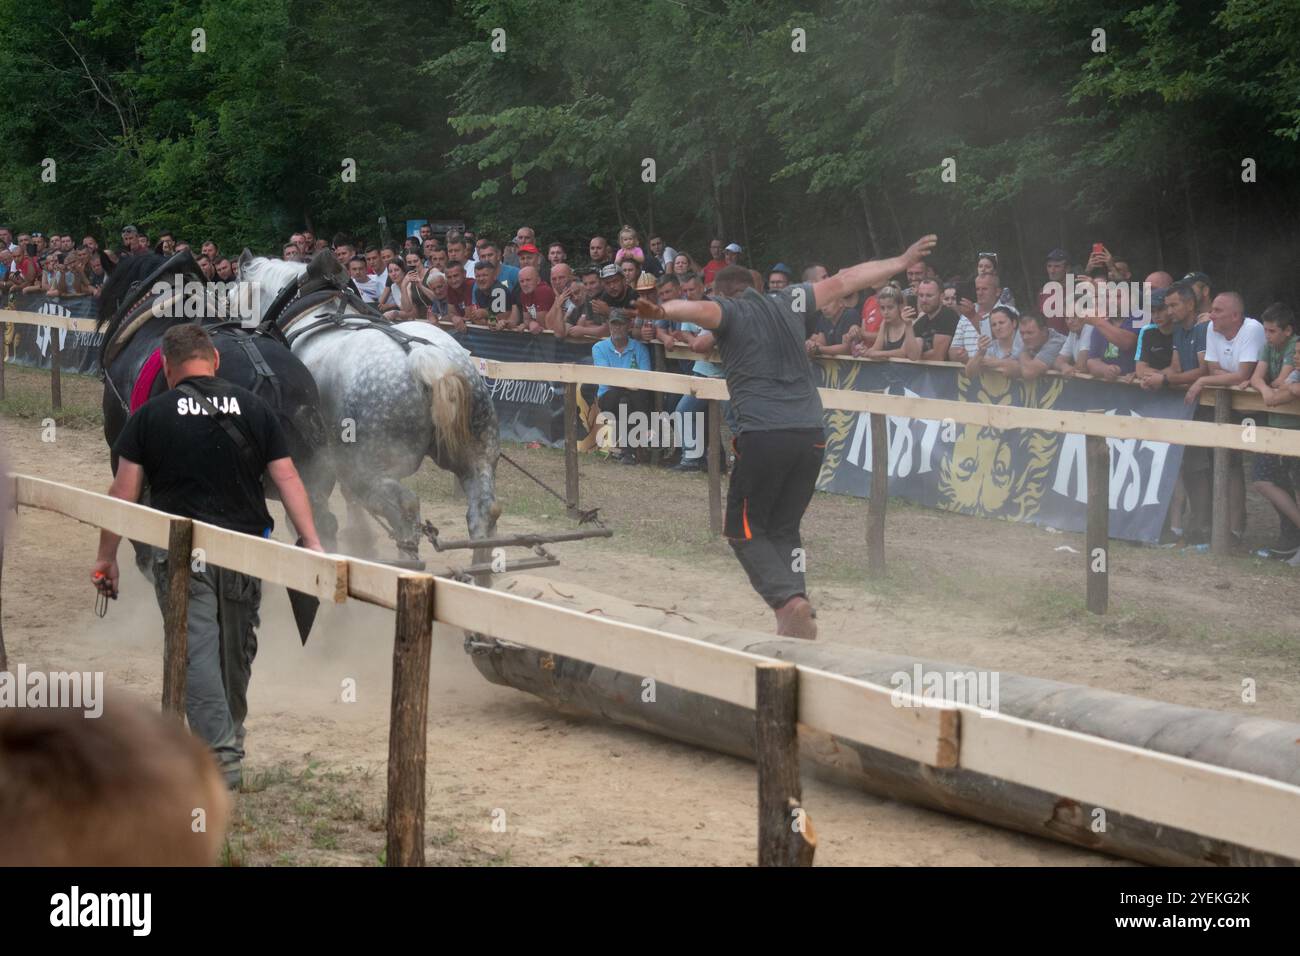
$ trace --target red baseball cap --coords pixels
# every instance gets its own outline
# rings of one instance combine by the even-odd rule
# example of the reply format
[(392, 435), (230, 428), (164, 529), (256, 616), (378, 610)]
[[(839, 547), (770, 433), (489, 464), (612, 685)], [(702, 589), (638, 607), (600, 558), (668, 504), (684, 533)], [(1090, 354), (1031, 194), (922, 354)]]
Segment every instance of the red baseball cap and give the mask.
[(540, 254), (540, 251), (537, 246), (531, 243), (526, 243), (518, 247), (518, 252), (524, 252)]

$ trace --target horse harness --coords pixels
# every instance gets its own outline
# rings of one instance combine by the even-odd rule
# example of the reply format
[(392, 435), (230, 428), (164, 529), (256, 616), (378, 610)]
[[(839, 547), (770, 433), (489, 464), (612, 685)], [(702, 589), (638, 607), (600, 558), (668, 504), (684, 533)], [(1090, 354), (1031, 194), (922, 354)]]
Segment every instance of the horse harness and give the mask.
[[(405, 333), (397, 329), (391, 321), (381, 316), (349, 289), (333, 288), (324, 293), (306, 294), (295, 300), (303, 305), (296, 315), (284, 321), (279, 327), (285, 330), (286, 339), (290, 346), (301, 337), (327, 327), (351, 331), (374, 329), (383, 333), (403, 348), (404, 352), (410, 353), (413, 345), (428, 344), (426, 340)], [(334, 309), (297, 328), (292, 327), (315, 306), (332, 299), (335, 303)], [(350, 306), (363, 314), (350, 316), (345, 314)]]

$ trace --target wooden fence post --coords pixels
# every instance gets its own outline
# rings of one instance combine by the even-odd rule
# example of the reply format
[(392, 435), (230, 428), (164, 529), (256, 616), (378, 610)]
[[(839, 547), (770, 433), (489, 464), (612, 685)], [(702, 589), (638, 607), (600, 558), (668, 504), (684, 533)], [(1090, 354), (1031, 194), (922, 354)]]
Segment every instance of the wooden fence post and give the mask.
[(193, 527), (190, 519), (176, 518), (169, 521), (166, 607), (164, 613), (163, 683), (162, 702), (163, 713), (171, 714), (184, 721), (185, 715), (189, 590), (191, 568)]
[(424, 866), (424, 822), (428, 701), (435, 586), (433, 577), (412, 575), (399, 578), (394, 642), (387, 792), (387, 825), (386, 866)]
[(579, 497), (578, 453), (576, 431), (578, 384), (573, 382), (565, 383), (564, 408), (565, 424), (564, 429), (566, 485), (566, 510), (570, 518), (576, 517), (580, 508)]
[(51, 393), (53, 410), (58, 411), (62, 409), (61, 396), (61, 354), (58, 328), (50, 326), (51, 336), (50, 346), (51, 366)]
[[(8, 671), (7, 653), (4, 640), (3, 625), (2, 600), (3, 554), (4, 539), (2, 531), (0, 531), (0, 672)], [(0, 521), (7, 517), (5, 510), (0, 510)]]
[[(1229, 466), (1230, 450), (1217, 446), (1213, 451), (1213, 473), (1211, 545), (1211, 553), (1218, 555), (1229, 555), (1232, 551), (1229, 493)], [(1224, 424), (1230, 422), (1231, 402), (1231, 392), (1225, 388), (1218, 388), (1215, 397), (1215, 424)]]
[(1085, 546), (1086, 599), (1087, 609), (1094, 614), (1106, 614), (1108, 607), (1109, 544), (1108, 539), (1109, 506), (1110, 452), (1107, 438), (1089, 435), (1085, 439), (1087, 486), (1087, 512)]
[(708, 493), (711, 535), (715, 537), (720, 536), (723, 531), (721, 492), (721, 406), (718, 400), (708, 399), (706, 410), (706, 423), (707, 437), (706, 444), (707, 468), (709, 488)]
[(4, 375), (8, 349), (6, 340), (9, 326), (8, 322), (0, 322), (0, 400), (4, 400), (6, 396), (5, 391), (5, 380)]
[[(659, 435), (664, 393), (656, 389), (652, 393), (652, 407), (654, 424), (650, 434)], [(656, 372), (664, 372), (666, 367), (665, 363), (666, 359), (662, 344), (656, 340), (648, 346), (652, 359), (652, 370)], [(659, 441), (653, 439), (649, 451), (649, 464), (653, 467), (657, 467), (662, 459), (662, 452)]]
[(872, 476), (868, 508), (867, 559), (868, 571), (874, 577), (883, 577), (886, 571), (885, 548), (885, 529), (888, 489), (888, 417), (882, 413), (870, 413), (870, 423), (872, 458)]
[(816, 836), (810, 819), (802, 807), (797, 734), (798, 695), (798, 667), (792, 663), (773, 661), (756, 664), (756, 749), (759, 801), (758, 866), (811, 866), (816, 846)]

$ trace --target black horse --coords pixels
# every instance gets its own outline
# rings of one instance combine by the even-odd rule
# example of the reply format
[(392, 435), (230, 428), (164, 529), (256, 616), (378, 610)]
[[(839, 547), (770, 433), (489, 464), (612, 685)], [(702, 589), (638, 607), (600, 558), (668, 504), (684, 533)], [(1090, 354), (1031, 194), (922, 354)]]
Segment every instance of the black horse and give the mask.
[[(100, 363), (105, 384), (103, 410), (105, 436), (111, 448), (131, 413), (129, 401), (143, 367), (160, 344), (165, 329), (180, 322), (199, 321), (207, 328), (220, 355), (218, 376), (258, 395), (272, 408), (284, 430), (292, 457), (310, 497), (319, 536), (327, 551), (335, 547), (338, 526), (326, 505), (335, 480), (326, 460), (328, 439), (321, 416), (317, 386), (310, 372), (292, 353), (277, 328), (247, 330), (237, 321), (226, 321), (227, 304), (209, 289), (193, 255), (185, 250), (169, 258), (154, 254), (128, 255), (115, 264), (101, 255), (107, 275), (100, 297), (97, 329), (104, 333), (100, 349)], [(159, 370), (149, 393), (150, 398), (168, 390), (164, 375)], [(268, 495), (277, 496), (273, 482), (266, 482)], [(116, 455), (111, 464), (116, 474)]]

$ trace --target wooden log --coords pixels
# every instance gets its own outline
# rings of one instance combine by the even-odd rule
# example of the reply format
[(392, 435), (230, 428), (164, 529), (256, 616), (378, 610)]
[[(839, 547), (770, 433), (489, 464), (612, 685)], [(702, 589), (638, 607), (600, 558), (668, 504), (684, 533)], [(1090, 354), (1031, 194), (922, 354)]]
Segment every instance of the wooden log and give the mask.
[(51, 389), (52, 407), (55, 412), (62, 409), (61, 392), (61, 354), (58, 329), (50, 328), (51, 337), (50, 344), (51, 368)]
[[(1215, 447), (1213, 453), (1213, 474), (1211, 552), (1217, 555), (1230, 555), (1232, 551), (1229, 493), (1230, 475), (1229, 450), (1223, 447)], [(1221, 425), (1230, 422), (1231, 394), (1226, 390), (1219, 390), (1215, 402), (1215, 423)]]
[(193, 524), (190, 519), (174, 518), (169, 521), (167, 576), (167, 596), (164, 614), (164, 636), (162, 712), (172, 714), (184, 722), (186, 710), (186, 678), (189, 590), (193, 533)]
[(580, 509), (580, 496), (578, 467), (577, 410), (578, 384), (573, 382), (565, 383), (564, 404), (565, 425), (564, 429), (565, 445), (566, 499), (566, 509), (569, 518), (577, 517)]
[(1087, 436), (1085, 440), (1087, 479), (1087, 509), (1085, 550), (1086, 597), (1087, 609), (1094, 614), (1105, 614), (1108, 608), (1109, 516), (1109, 502), (1110, 452), (1107, 439), (1096, 436)]
[(886, 571), (885, 546), (885, 534), (888, 488), (888, 420), (886, 415), (879, 413), (870, 413), (870, 422), (872, 449), (872, 476), (868, 509), (867, 558), (868, 573), (874, 577), (883, 577)]
[(407, 575), (398, 579), (389, 739), (386, 866), (424, 866), (424, 823), (427, 721), (434, 596), (434, 582), (431, 577)]
[(708, 434), (706, 441), (706, 456), (708, 480), (708, 494), (711, 536), (718, 537), (723, 531), (721, 484), (721, 458), (722, 454), (721, 423), (721, 406), (717, 400), (709, 399), (707, 403), (706, 414), (706, 429)]
[[(800, 725), (800, 758), (805, 770), (858, 789), (1068, 844), (1157, 865), (1295, 865), (1297, 859), (1163, 824), (1106, 807), (1106, 829), (1094, 831), (1096, 807), (1045, 789), (1021, 785), (959, 766), (937, 768), (829, 734), (816, 733)], [(1002, 672), (999, 676), (999, 713), (1300, 786), (1299, 725), (1152, 701), (1096, 689)], [(476, 667), (491, 681), (527, 691), (567, 711), (590, 714), (728, 754), (754, 760), (757, 744), (752, 710), (658, 682), (654, 706), (641, 704), (641, 675), (510, 644), (482, 642), (470, 647)], [(557, 588), (545, 579), (522, 575), (500, 580), (497, 585), (540, 601), (646, 626), (891, 687), (895, 675), (923, 667), (925, 672), (964, 673), (974, 668), (820, 641), (815, 643), (739, 630), (694, 614), (689, 617), (631, 602), (567, 582)]]
[(760, 663), (756, 669), (756, 755), (759, 801), (758, 866), (811, 866), (815, 847), (815, 838), (810, 839), (806, 812), (802, 809), (797, 728), (799, 674), (797, 667), (789, 662)]

